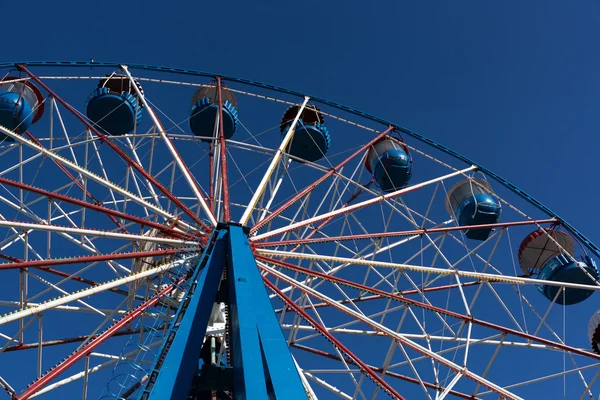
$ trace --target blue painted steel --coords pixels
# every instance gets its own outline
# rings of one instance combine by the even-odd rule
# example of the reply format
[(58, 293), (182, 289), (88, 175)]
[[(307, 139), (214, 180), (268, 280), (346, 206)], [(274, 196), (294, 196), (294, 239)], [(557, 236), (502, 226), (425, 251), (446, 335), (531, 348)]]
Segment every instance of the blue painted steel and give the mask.
[(127, 92), (117, 93), (110, 92), (107, 87), (95, 89), (87, 100), (87, 117), (106, 133), (113, 135), (122, 135), (130, 133), (141, 121), (142, 117), (142, 108), (138, 106), (138, 102), (135, 96)]
[[(31, 105), (18, 93), (6, 91), (0, 91), (0, 124), (10, 130), (19, 133), (26, 131), (30, 126), (32, 124), (33, 116)], [(12, 141), (15, 140), (5, 135), (0, 135), (0, 139), (7, 141)]]
[[(501, 211), (501, 207), (497, 199), (486, 193), (479, 193), (474, 196), (470, 196), (464, 199), (458, 206), (455, 213), (459, 225), (463, 226), (472, 225), (491, 224), (499, 222)], [(491, 228), (480, 228), (478, 229), (470, 229), (465, 232), (467, 238), (475, 240), (486, 240), (491, 232)]]
[[(331, 143), (331, 137), (326, 127), (322, 123), (310, 124), (304, 124), (300, 118), (291, 142), (288, 146), (287, 153), (307, 161), (313, 162), (322, 158), (327, 152)], [(292, 125), (290, 124), (286, 126), (281, 134), (281, 138), (283, 139)]]
[[(561, 254), (550, 259), (545, 265), (539, 275), (538, 279), (579, 284), (594, 285), (598, 279), (599, 275), (595, 262), (590, 258), (586, 256), (583, 262), (573, 262), (571, 258)], [(556, 300), (557, 304), (566, 305), (570, 305), (582, 302), (592, 295), (596, 291), (583, 289), (565, 288), (563, 292), (561, 287), (546, 285), (536, 285), (538, 290), (552, 302), (560, 289), (561, 291)], [(583, 268), (596, 279), (592, 280), (580, 267)]]
[(263, 283), (245, 232), (242, 227), (233, 225), (228, 227), (220, 227), (213, 233), (193, 275), (191, 288), (181, 303), (151, 371), (149, 380), (139, 398), (143, 400), (182, 400), (187, 399), (193, 384), (193, 378), (197, 374), (203, 340), (225, 265), (228, 273), (232, 361), (235, 399), (265, 399), (306, 400), (307, 396)]
[[(196, 102), (190, 109), (190, 117), (189, 121), (191, 130), (196, 136), (211, 137), (215, 134), (215, 124), (219, 109), (218, 104), (213, 102), (210, 98), (204, 97)], [(231, 138), (237, 129), (238, 121), (238, 112), (236, 107), (226, 99), (223, 104), (223, 132), (226, 139)], [(210, 142), (210, 140), (204, 139), (201, 141)]]
[(307, 396), (271, 304), (247, 238), (241, 227), (231, 225), (230, 230), (230, 260), (228, 274), (230, 293), (230, 307), (234, 374), (234, 384), (236, 400), (243, 399), (259, 399), (272, 398), (290, 400), (306, 400)]
[(194, 282), (175, 316), (171, 327), (164, 344), (160, 351), (145, 389), (140, 395), (140, 399), (161, 400), (171, 399), (176, 400), (183, 400), (188, 398), (193, 379), (197, 372), (201, 349), (225, 263), (227, 246), (226, 231), (219, 231), (213, 245), (206, 248), (201, 260), (198, 264)]
[[(401, 132), (450, 155), (470, 165), (475, 165), (488, 176), (503, 185), (547, 214), (558, 219), (561, 225), (567, 229), (571, 234), (591, 251), (600, 259), (600, 248), (588, 239), (573, 226), (561, 218), (540, 202), (507, 180), (476, 162), (449, 148), (426, 137), (386, 120), (362, 111), (318, 97), (308, 95), (304, 93), (261, 82), (230, 76), (218, 75), (225, 81), (236, 82), (301, 97), (309, 96), (312, 101), (323, 104), (384, 125), (386, 128), (390, 126)], [(194, 70), (142, 64), (134, 64), (107, 62), (69, 61), (30, 61), (28, 62), (14, 62), (0, 63), (0, 68), (18, 68), (20, 64), (36, 67), (108, 67), (113, 68), (128, 65), (131, 69), (136, 69), (194, 76), (199, 76), (215, 78), (216, 74)]]
[(391, 192), (405, 187), (409, 180), (411, 175), (412, 169), (409, 156), (402, 150), (398, 149), (385, 151), (378, 159), (374, 159), (370, 165), (372, 173), (377, 183), (383, 192)]
[(256, 289), (252, 269), (256, 267), (253, 260), (247, 260), (244, 244), (247, 240), (246, 235), (242, 235), (241, 242), (235, 228), (232, 233), (236, 237), (230, 239), (228, 271), (230, 312), (230, 318), (232, 362), (234, 370), (234, 391), (236, 395), (236, 400), (253, 399), (267, 399), (267, 391), (264, 366), (254, 311), (255, 302), (254, 293)]

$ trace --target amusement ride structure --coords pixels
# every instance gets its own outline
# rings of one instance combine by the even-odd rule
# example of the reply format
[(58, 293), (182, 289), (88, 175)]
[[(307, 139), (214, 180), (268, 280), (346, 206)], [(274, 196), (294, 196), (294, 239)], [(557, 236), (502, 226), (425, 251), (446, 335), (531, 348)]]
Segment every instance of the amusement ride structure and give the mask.
[(502, 177), (445, 146), (391, 122), (330, 101), (259, 82), (177, 68), (97, 62), (26, 62), (1, 64), (0, 95), (0, 373), (0, 386), (7, 399), (326, 399), (522, 399), (545, 398), (596, 399), (600, 390), (600, 315), (590, 298), (600, 288), (597, 265), (600, 249), (566, 221)]

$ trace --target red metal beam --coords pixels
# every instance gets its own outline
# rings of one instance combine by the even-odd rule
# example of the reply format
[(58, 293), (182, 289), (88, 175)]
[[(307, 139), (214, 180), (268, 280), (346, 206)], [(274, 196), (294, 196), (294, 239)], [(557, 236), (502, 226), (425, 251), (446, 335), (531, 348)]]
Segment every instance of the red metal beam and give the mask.
[(384, 131), (380, 133), (373, 139), (364, 145), (336, 166), (332, 168), (321, 177), (311, 184), (306, 187), (268, 216), (250, 229), (250, 233), (253, 233), (260, 229), (292, 205), (301, 198), (309, 193), (320, 184), (328, 178), (336, 173), (357, 155), (361, 154), (365, 151), (382, 137), (386, 135), (394, 129), (391, 126)]
[[(305, 240), (312, 238), (322, 227), (331, 221), (334, 217), (333, 216), (327, 218), (321, 222), (318, 226), (314, 227), (312, 231), (308, 234)], [(364, 189), (369, 187), (374, 181), (370, 181), (364, 188), (362, 188), (353, 194), (348, 201), (345, 202), (342, 206), (342, 208), (347, 206), (359, 196), (364, 190)], [(298, 245), (292, 249), (291, 252), (294, 252), (300, 248), (300, 245)], [(255, 243), (261, 243), (259, 242), (251, 242), (251, 246), (255, 246)], [(287, 258), (283, 258), (284, 261)]]
[(67, 102), (61, 98), (42, 81), (38, 77), (28, 70), (26, 66), (19, 63), (16, 67), (27, 74), (38, 84), (43, 88), (53, 97), (58, 101), (78, 119), (89, 129), (97, 135), (99, 139), (116, 152), (126, 163), (139, 172), (142, 176), (156, 187), (179, 208), (201, 227), (208, 232), (211, 228), (203, 222), (186, 206), (154, 177), (145, 170), (142, 166), (138, 164), (120, 148), (110, 140), (95, 127), (91, 124)]
[[(349, 199), (349, 200), (344, 203), (341, 208), (347, 207), (350, 204), (367, 188), (370, 187), (373, 182), (374, 181), (371, 181), (365, 185), (354, 193), (353, 194)], [(324, 220), (316, 227), (313, 230), (306, 238), (310, 238), (320, 230), (335, 217), (333, 216), (329, 217)]]
[[(335, 217), (331, 216), (322, 221), (318, 226), (314, 227), (312, 231), (308, 234), (305, 240), (309, 240), (321, 229)], [(359, 196), (364, 190), (364, 189), (369, 187), (374, 181), (370, 181), (365, 187), (360, 189), (351, 196), (349, 200), (344, 203), (341, 208), (343, 208), (347, 206)], [(290, 251), (293, 252), (300, 248), (300, 245), (298, 245)], [(252, 246), (256, 242), (251, 242)]]
[[(35, 268), (49, 273), (76, 281), (82, 283), (92, 286), (96, 286), (100, 284), (100, 283), (89, 279), (78, 276), (78, 275), (66, 273), (46, 266), (42, 267), (40, 266)], [(113, 288), (108, 290), (125, 296), (127, 296), (131, 294), (121, 289)]]
[(68, 196), (38, 188), (25, 184), (4, 178), (0, 176), (0, 183), (18, 188), (47, 197), (54, 200), (58, 200), (103, 213), (113, 217), (113, 221), (119, 225), (121, 224), (115, 218), (120, 218), (143, 225), (148, 227), (157, 229), (167, 236), (171, 236), (176, 238), (192, 240), (196, 239), (195, 237), (167, 226), (125, 213), (110, 209), (102, 205), (102, 202), (95, 200), (96, 204), (89, 203), (85, 201), (76, 199)]
[(209, 198), (209, 206), (214, 215), (214, 205), (215, 201), (214, 194), (213, 180), (214, 170), (213, 162), (214, 158), (214, 144), (212, 140), (209, 144), (209, 190), (208, 194)]
[[(206, 202), (207, 200), (206, 195), (205, 197), (202, 189), (194, 178), (183, 158), (178, 152), (176, 147), (166, 133), (167, 131), (161, 121), (159, 120), (157, 115), (151, 110), (148, 112), (152, 114), (152, 118), (158, 129), (162, 132), (164, 132), (164, 139), (172, 150), (175, 156), (180, 162), (179, 167), (184, 170), (191, 179), (190, 183), (195, 187), (200, 197)], [(144, 100), (145, 104), (146, 102), (145, 98)]]
[(164, 296), (172, 292), (178, 284), (185, 282), (185, 276), (176, 283), (170, 285), (159, 292), (153, 297), (136, 308), (119, 320), (105, 331), (95, 337), (83, 346), (72, 353), (68, 357), (28, 386), (28, 388), (21, 394), (13, 397), (16, 400), (24, 400), (28, 399), (35, 393), (66, 370), (91, 352), (101, 344), (114, 335), (122, 328), (132, 321), (140, 316), (148, 309), (153, 306)]
[(322, 326), (305, 311), (301, 308), (288, 297), (271, 282), (263, 276), (264, 283), (285, 303), (296, 311), (299, 315), (313, 326), (320, 333), (324, 336), (336, 347), (345, 354), (362, 370), (382, 389), (395, 399), (404, 400), (404, 398), (395, 390), (379, 375), (375, 373), (375, 371), (354, 354), (343, 344)]
[[(461, 367), (449, 360), (442, 357), (436, 358), (433, 357), (433, 352), (428, 353), (422, 349), (417, 344), (407, 342), (397, 337), (383, 330), (373, 321), (368, 319), (361, 321), (364, 323), (385, 336), (403, 345), (407, 346), (429, 358), (435, 360), (453, 370), (457, 373), (461, 373)], [(326, 297), (319, 292), (313, 292), (309, 293), (292, 279), (288, 277), (284, 278), (278, 275), (277, 278), (299, 290), (306, 294), (327, 302)], [(486, 383), (484, 379), (470, 374), (468, 377), (478, 383), (501, 395), (502, 395), (498, 388), (495, 388)], [(351, 317), (355, 318), (357, 317), (345, 310), (336, 302), (332, 301), (330, 304), (335, 308)], [(267, 275), (263, 277), (263, 281), (273, 285), (266, 277), (271, 273), (266, 269)]]
[(596, 360), (600, 360), (600, 354), (596, 354), (590, 351), (587, 351), (555, 342), (499, 325), (482, 320), (477, 318), (452, 311), (407, 298), (397, 294), (388, 293), (381, 290), (357, 283), (338, 277), (328, 275), (301, 267), (282, 261), (269, 258), (259, 255), (255, 255), (256, 259), (274, 264), (279, 265), (290, 270), (317, 277), (321, 279), (351, 287), (414, 306), (458, 319), (465, 322), (469, 322), (528, 340), (536, 342), (579, 355), (591, 358)]
[(22, 268), (30, 268), (28, 267), (41, 268), (53, 265), (62, 265), (82, 263), (106, 261), (126, 259), (133, 259), (158, 256), (163, 256), (191, 252), (195, 250), (184, 248), (178, 248), (174, 249), (156, 250), (138, 252), (118, 253), (95, 255), (57, 259), (34, 260), (0, 264), (0, 270), (4, 270)]
[[(94, 203), (99, 204), (103, 204), (91, 194), (68, 169), (57, 160), (53, 160), (54, 163), (75, 183)], [(109, 214), (109, 218), (114, 222), (116, 226), (120, 228), (123, 233), (129, 233), (125, 227), (115, 218)], [(45, 148), (41, 142), (36, 138), (28, 131), (26, 131), (26, 135), (35, 143), (41, 147)]]
[[(99, 334), (91, 336), (87, 335), (79, 336), (62, 339), (50, 340), (42, 342), (42, 347), (47, 347), (73, 343), (80, 342), (97, 337)], [(132, 329), (130, 329), (115, 333), (112, 337), (122, 336), (150, 331), (155, 329), (159, 330), (164, 328), (164, 326), (161, 326), (157, 328), (151, 328), (143, 327)], [(23, 344), (15, 345), (7, 347), (3, 352), (10, 352), (23, 350), (36, 349), (39, 347), (39, 343), (25, 343)]]
[[(465, 287), (477, 285), (483, 283), (479, 281), (472, 281), (460, 284), (456, 284), (444, 285), (432, 287), (427, 287), (418, 290), (416, 289), (401, 291), (395, 293), (402, 296), (424, 293), (454, 289), (460, 286)], [(353, 299), (345, 300), (338, 301), (338, 304), (348, 304), (369, 301), (383, 299), (384, 297), (380, 295), (372, 295)], [(303, 306), (304, 309), (321, 308), (329, 306), (327, 303), (316, 303), (307, 306)], [(278, 313), (282, 312), (281, 309), (275, 312)], [(288, 307), (285, 311), (291, 311)]]
[[(52, 268), (45, 266), (38, 266), (37, 269), (59, 276), (71, 279), (78, 282), (90, 285), (91, 286), (96, 286), (101, 284), (95, 281), (80, 277), (80, 276), (56, 270)], [(24, 260), (1, 253), (0, 254), (0, 258), (6, 259), (13, 262), (17, 263), (24, 262)], [(109, 291), (123, 295), (129, 295), (129, 293), (123, 290), (117, 288), (113, 288)]]
[(123, 399), (127, 399), (134, 393), (148, 380), (149, 376), (150, 375), (146, 374), (140, 380), (136, 382), (126, 391), (121, 395), (119, 396)]
[[(417, 384), (423, 383), (424, 386), (428, 388), (433, 389), (439, 392), (443, 392), (445, 388), (439, 385), (424, 381), (420, 381), (417, 379), (404, 375), (393, 372), (383, 370), (383, 368), (369, 365), (374, 371), (378, 372), (390, 377)], [(341, 359), (338, 356), (316, 349), (294, 343), (290, 343), (290, 347), (294, 347), (307, 352), (338, 361)], [(448, 394), (464, 399), (475, 400), (481, 400), (481, 398), (459, 392), (452, 390), (450, 390)], [(347, 363), (355, 365), (357, 364), (351, 359), (347, 358), (343, 360)]]
[(229, 189), (227, 166), (227, 162), (226, 141), (224, 135), (223, 112), (223, 107), (222, 88), (221, 77), (217, 76), (217, 81), (218, 97), (219, 101), (218, 105), (219, 109), (219, 133), (221, 178), (223, 201), (223, 214), (225, 222), (230, 222), (230, 212)]
[(378, 239), (393, 237), (421, 235), (435, 233), (442, 233), (465, 230), (483, 228), (501, 228), (528, 225), (548, 224), (550, 223), (555, 224), (559, 222), (556, 218), (526, 221), (509, 222), (490, 224), (459, 226), (439, 228), (421, 229), (379, 233), (336, 236), (325, 237), (312, 239), (309, 237), (303, 239), (299, 239), (269, 242), (261, 242), (253, 243), (253, 247), (271, 247), (295, 245), (303, 245), (319, 243), (353, 240)]

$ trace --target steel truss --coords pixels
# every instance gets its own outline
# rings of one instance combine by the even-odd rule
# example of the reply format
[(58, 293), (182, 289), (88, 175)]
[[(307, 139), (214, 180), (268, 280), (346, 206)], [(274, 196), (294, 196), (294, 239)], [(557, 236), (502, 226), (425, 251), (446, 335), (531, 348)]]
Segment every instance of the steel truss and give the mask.
[[(307, 395), (266, 292), (248, 241), (248, 231), (237, 225), (218, 225), (198, 265), (194, 280), (175, 317), (140, 397), (141, 400), (183, 399), (191, 395), (200, 395), (204, 392), (224, 391), (235, 394), (235, 399), (306, 399)], [(201, 363), (200, 370), (198, 366), (203, 345), (211, 337), (205, 336), (211, 313), (219, 292), (221, 297), (230, 309), (230, 320), (231, 338), (230, 342), (231, 364), (222, 365)], [(218, 379), (208, 377), (215, 374), (219, 375)]]
[[(35, 62), (9, 64), (21, 75), (15, 81), (28, 81), (44, 91), (49, 123), (47, 131), (32, 130), (20, 134), (0, 126), (0, 155), (15, 162), (0, 168), (0, 248), (0, 278), (14, 277), (14, 287), (0, 291), (0, 340), (0, 386), (12, 399), (44, 398), (80, 382), (84, 400), (98, 375), (110, 374), (103, 399), (315, 399), (330, 396), (346, 399), (407, 398), (446, 399), (532, 398), (528, 388), (563, 379), (562, 389), (575, 387), (581, 399), (596, 395), (599, 356), (570, 332), (582, 322), (556, 301), (540, 298), (537, 285), (598, 292), (600, 286), (538, 279), (517, 270), (515, 242), (524, 231), (562, 229), (597, 257), (600, 249), (542, 204), (506, 180), (448, 148), (390, 122), (326, 100), (258, 82), (188, 70), (153, 66), (87, 62)], [(111, 67), (131, 82), (148, 83), (149, 91), (132, 86), (149, 119), (128, 134), (110, 137), (50, 86), (51, 81), (96, 81), (104, 76), (40, 76), (32, 71), (37, 67)], [(462, 226), (440, 206), (454, 181), (488, 176), (501, 184), (497, 196), (508, 216), (493, 224)], [(187, 120), (172, 120), (150, 88), (157, 83), (179, 89), (212, 86), (216, 91), (216, 118), (213, 136), (193, 136), (186, 130)], [(275, 126), (256, 133), (239, 121), (246, 134), (226, 140), (223, 125), (225, 89), (245, 99), (299, 108), (286, 135), (272, 134)], [(418, 169), (427, 162), (431, 168), (405, 186), (384, 194), (364, 167), (366, 154), (380, 140), (389, 136), (405, 141)], [(314, 163), (286, 154), (306, 106), (317, 103), (340, 134), (334, 138), (345, 145), (345, 128), (367, 133)], [(11, 373), (9, 357), (30, 355), (31, 385)], [(465, 239), (464, 232), (478, 227), (493, 230), (488, 239), (476, 243)], [(526, 374), (505, 374), (506, 358), (512, 356), (527, 369)], [(190, 82), (144, 75), (158, 72), (190, 77)], [(35, 177), (46, 168), (57, 174), (43, 181)], [(87, 321), (86, 330), (75, 332), (78, 320)], [(63, 326), (61, 316), (76, 316)], [(62, 350), (67, 354), (62, 360), (52, 355)], [(58, 380), (70, 368), (77, 371)]]

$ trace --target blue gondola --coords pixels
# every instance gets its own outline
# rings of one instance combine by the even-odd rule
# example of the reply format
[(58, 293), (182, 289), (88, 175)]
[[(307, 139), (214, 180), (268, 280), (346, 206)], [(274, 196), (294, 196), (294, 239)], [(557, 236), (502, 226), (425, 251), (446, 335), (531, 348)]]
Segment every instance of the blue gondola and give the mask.
[[(24, 133), (34, 123), (40, 119), (43, 113), (44, 109), (43, 97), (37, 87), (28, 81), (13, 81), (20, 78), (14, 77), (5, 77), (0, 84), (0, 124), (6, 128), (17, 133)], [(13, 141), (13, 139), (5, 135), (0, 134), (0, 140), (5, 141)]]
[[(595, 262), (588, 256), (581, 257), (581, 262), (574, 259), (575, 245), (573, 238), (564, 232), (549, 228), (544, 230), (538, 229), (527, 236), (520, 245), (518, 257), (521, 268), (528, 276), (537, 276), (538, 279), (559, 282), (592, 285), (598, 280), (599, 274)], [(567, 305), (575, 304), (583, 301), (593, 294), (594, 290), (567, 288), (563, 291), (560, 286), (548, 285), (537, 285), (537, 289), (547, 298), (552, 301), (556, 298), (556, 303)]]
[[(594, 261), (585, 255), (582, 261), (574, 261), (571, 256), (561, 255), (551, 258), (545, 265), (539, 275), (538, 279), (578, 284), (590, 285), (594, 285), (598, 278), (598, 271)], [(567, 288), (563, 291), (561, 287), (549, 285), (537, 285), (538, 290), (551, 301), (556, 297), (556, 303), (563, 305), (569, 305), (578, 303), (583, 301), (593, 294), (594, 290)]]
[[(448, 212), (456, 218), (458, 225), (463, 226), (493, 224), (499, 221), (501, 213), (501, 205), (494, 195), (488, 182), (482, 179), (474, 178), (473, 179), (460, 181), (449, 190), (446, 201), (446, 207)], [(493, 228), (474, 228), (466, 230), (465, 234), (467, 238), (482, 241), (488, 238)]]
[[(328, 130), (324, 124), (324, 117), (318, 108), (313, 105), (308, 105), (304, 109), (295, 128), (294, 135), (285, 152), (304, 161), (315, 162), (325, 156), (331, 144), (331, 138)], [(285, 137), (299, 111), (299, 106), (294, 105), (286, 110), (284, 114), (280, 125), (281, 139)]]
[(412, 174), (412, 161), (409, 154), (408, 148), (400, 140), (390, 137), (386, 137), (375, 143), (369, 150), (365, 161), (365, 165), (367, 169), (373, 176), (375, 180), (383, 192), (393, 192), (406, 186), (409, 181)]
[[(192, 105), (190, 109), (189, 121), (191, 130), (194, 135), (202, 137), (201, 141), (210, 142), (212, 138), (218, 137), (219, 132), (215, 130), (219, 112), (219, 104), (218, 89), (215, 85), (210, 85), (199, 88), (192, 98)], [(237, 101), (232, 91), (222, 86), (221, 91), (223, 98), (223, 104), (222, 108), (223, 118), (223, 134), (226, 139), (231, 138), (237, 129), (238, 123), (238, 116)]]
[[(141, 123), (143, 104), (138, 100), (136, 91), (132, 83), (127, 76), (116, 74), (111, 74), (99, 82), (98, 88), (91, 93), (87, 100), (87, 116), (103, 134), (118, 135), (123, 135), (131, 132)], [(137, 81), (135, 83), (141, 91), (141, 87)]]

